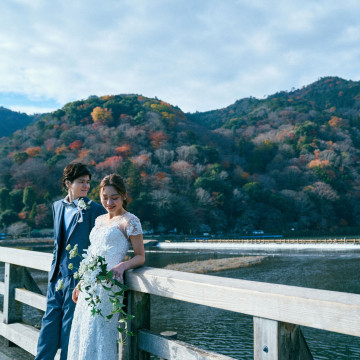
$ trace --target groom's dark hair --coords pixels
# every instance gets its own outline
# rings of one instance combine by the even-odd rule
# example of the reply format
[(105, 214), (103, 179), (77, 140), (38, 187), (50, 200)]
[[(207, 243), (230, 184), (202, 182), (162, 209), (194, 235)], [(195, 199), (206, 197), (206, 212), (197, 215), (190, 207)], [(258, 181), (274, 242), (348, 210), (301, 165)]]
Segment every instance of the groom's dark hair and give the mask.
[(65, 181), (68, 180), (71, 182), (80, 177), (88, 175), (91, 180), (91, 174), (87, 167), (84, 164), (80, 163), (71, 163), (65, 167), (64, 172), (63, 170), (62, 183), (63, 187), (66, 189)]

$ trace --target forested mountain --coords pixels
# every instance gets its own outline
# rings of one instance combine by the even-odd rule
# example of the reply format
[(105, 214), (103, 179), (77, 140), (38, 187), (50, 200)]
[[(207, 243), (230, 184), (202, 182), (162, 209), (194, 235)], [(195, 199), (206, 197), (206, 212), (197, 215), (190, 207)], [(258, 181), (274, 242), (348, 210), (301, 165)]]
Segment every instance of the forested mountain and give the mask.
[(11, 134), (17, 130), (25, 127), (29, 124), (34, 120), (34, 116), (29, 116), (25, 113), (15, 112), (0, 106), (0, 137), (7, 136)]
[(360, 176), (359, 172), (360, 146), (360, 82), (349, 81), (329, 76), (299, 90), (278, 93), (261, 100), (253, 98), (240, 100), (226, 108), (203, 113), (185, 114), (178, 108), (159, 100), (136, 95), (94, 96), (87, 99), (70, 103), (1, 141), (0, 160), (1, 185), (0, 196), (0, 221), (7, 225), (20, 219), (38, 227), (50, 226), (51, 222), (50, 202), (61, 196), (59, 181), (63, 167), (72, 161), (88, 163), (94, 173), (91, 195), (95, 199), (98, 195), (97, 183), (106, 173), (117, 172), (127, 178), (130, 203), (129, 210), (139, 216), (145, 228), (161, 232), (172, 231), (175, 227), (178, 232), (191, 233), (210, 231), (214, 233), (231, 232), (239, 234), (256, 229), (277, 232), (287, 231), (293, 227), (297, 230), (346, 231), (350, 228), (355, 229), (360, 223)]

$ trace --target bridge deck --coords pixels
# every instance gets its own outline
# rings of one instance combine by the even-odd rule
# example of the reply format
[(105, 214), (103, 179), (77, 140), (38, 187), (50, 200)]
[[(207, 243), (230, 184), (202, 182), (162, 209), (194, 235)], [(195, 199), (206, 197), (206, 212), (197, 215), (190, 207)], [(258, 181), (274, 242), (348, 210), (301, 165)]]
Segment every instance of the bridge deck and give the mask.
[(0, 360), (33, 360), (34, 356), (29, 353), (21, 348), (16, 346), (9, 347), (5, 347), (5, 340), (4, 338), (0, 336)]

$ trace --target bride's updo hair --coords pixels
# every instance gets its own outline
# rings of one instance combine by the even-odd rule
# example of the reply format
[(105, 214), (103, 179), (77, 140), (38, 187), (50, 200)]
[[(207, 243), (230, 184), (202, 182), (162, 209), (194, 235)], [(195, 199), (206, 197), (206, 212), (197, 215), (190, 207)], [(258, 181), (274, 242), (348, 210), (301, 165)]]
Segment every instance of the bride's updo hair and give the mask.
[(124, 180), (120, 175), (116, 174), (111, 174), (106, 176), (102, 179), (102, 180), (99, 186), (100, 194), (106, 185), (107, 186), (113, 186), (123, 199), (123, 203), (122, 205), (125, 210), (126, 210), (127, 206), (126, 192), (126, 188)]

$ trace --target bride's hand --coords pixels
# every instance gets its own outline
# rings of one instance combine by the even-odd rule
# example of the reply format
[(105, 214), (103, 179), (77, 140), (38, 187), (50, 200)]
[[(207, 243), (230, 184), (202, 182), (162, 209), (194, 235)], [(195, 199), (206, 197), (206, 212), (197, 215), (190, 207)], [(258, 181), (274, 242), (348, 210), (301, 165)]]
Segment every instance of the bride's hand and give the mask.
[(78, 298), (80, 291), (78, 287), (75, 287), (72, 293), (72, 299), (76, 304), (78, 300)]
[(110, 270), (113, 272), (113, 277), (120, 282), (124, 281), (123, 280), (123, 275), (126, 269), (124, 263), (119, 263)]

